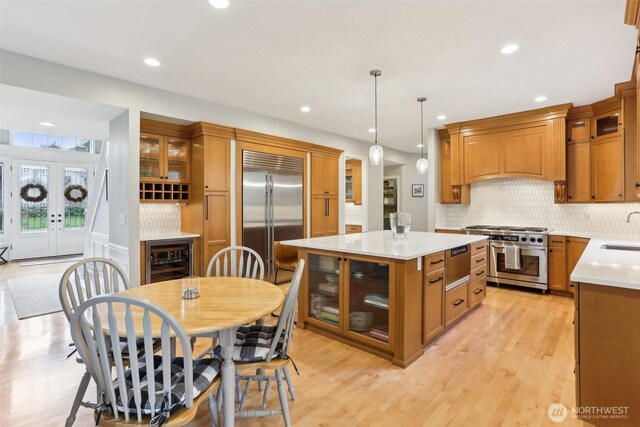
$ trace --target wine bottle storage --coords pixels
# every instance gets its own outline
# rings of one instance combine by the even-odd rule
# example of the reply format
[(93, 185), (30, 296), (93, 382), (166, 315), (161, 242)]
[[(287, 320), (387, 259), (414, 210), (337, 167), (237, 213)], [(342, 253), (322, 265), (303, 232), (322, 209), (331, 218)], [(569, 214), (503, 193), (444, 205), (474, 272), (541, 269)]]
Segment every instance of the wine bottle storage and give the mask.
[(176, 240), (147, 241), (146, 245), (146, 277), (147, 283), (153, 283), (163, 281), (180, 279), (192, 275), (193, 271), (193, 262), (192, 257), (193, 241), (190, 239), (180, 239)]
[(139, 187), (140, 202), (170, 202), (183, 203), (189, 201), (189, 192), (190, 184), (153, 183), (147, 182), (140, 182)]

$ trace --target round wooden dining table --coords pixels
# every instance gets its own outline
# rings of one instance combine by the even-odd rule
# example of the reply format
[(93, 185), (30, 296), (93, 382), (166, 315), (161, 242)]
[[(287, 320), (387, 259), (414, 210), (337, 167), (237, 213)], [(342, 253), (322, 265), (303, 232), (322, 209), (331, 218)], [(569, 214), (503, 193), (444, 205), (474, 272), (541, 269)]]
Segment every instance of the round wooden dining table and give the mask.
[[(158, 306), (175, 317), (181, 324), (188, 335), (192, 336), (217, 332), (219, 337), (223, 361), (221, 371), (223, 401), (222, 414), (225, 427), (233, 426), (235, 406), (235, 367), (232, 357), (236, 330), (243, 324), (252, 323), (279, 308), (284, 300), (284, 292), (272, 283), (254, 279), (223, 277), (201, 277), (200, 282), (200, 298), (186, 300), (182, 298), (182, 280), (175, 280), (162, 282), (131, 288), (120, 293), (141, 298)], [(152, 326), (154, 336), (160, 336), (160, 324)]]

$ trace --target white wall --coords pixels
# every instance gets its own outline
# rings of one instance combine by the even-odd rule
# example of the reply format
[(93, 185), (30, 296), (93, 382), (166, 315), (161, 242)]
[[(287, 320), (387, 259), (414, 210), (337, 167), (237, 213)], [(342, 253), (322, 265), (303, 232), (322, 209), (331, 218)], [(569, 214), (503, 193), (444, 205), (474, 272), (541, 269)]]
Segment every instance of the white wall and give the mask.
[[(400, 186), (400, 192), (399, 196), (400, 202), (400, 211), (411, 213), (412, 219), (411, 230), (416, 231), (428, 231), (428, 212), (427, 205), (429, 190), (427, 183), (427, 179), (428, 175), (420, 175), (416, 173), (415, 163), (420, 155), (406, 154), (405, 157), (406, 164), (389, 166), (384, 167), (385, 176), (399, 176)], [(412, 184), (420, 184), (424, 185), (425, 197), (413, 197), (412, 192)]]

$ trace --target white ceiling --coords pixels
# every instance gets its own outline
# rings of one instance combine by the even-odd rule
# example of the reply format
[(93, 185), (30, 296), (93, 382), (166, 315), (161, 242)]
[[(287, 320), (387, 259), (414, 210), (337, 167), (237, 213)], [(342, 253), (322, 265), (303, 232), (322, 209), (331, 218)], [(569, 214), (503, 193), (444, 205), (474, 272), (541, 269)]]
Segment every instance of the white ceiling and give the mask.
[[(104, 140), (109, 139), (109, 121), (124, 111), (122, 108), (102, 105), (71, 98), (54, 95), (0, 84), (0, 129), (16, 130), (51, 135)], [(47, 127), (39, 125), (38, 122), (48, 122), (56, 123), (56, 127)]]
[[(568, 102), (584, 104), (613, 95), (613, 84), (630, 79), (636, 31), (623, 23), (625, 1), (445, 1), (232, 1), (228, 10), (213, 9), (206, 1), (0, 1), (0, 48), (220, 103), (365, 140), (373, 139), (368, 129), (373, 126), (373, 79), (368, 72), (375, 67), (383, 71), (379, 81), (379, 137), (381, 144), (416, 153), (419, 136), (419, 95), (428, 97), (425, 107), (425, 126), (442, 126), (435, 115), (446, 114), (449, 122), (483, 117)], [(521, 49), (512, 55), (501, 55), (498, 50), (507, 43), (518, 43)], [(160, 59), (162, 66), (152, 70), (141, 61), (149, 55)], [(539, 95), (548, 95), (548, 101), (539, 105), (532, 100)], [(312, 112), (305, 114), (299, 112), (300, 105), (310, 105)]]

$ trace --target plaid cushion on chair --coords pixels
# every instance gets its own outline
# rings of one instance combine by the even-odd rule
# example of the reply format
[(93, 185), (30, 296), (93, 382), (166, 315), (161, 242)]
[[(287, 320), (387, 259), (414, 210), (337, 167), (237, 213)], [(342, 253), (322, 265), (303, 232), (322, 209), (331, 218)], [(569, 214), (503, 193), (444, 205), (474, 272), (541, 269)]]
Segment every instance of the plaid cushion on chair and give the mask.
[[(276, 334), (277, 326), (263, 325), (249, 325), (242, 326), (237, 330), (233, 356), (233, 361), (250, 362), (261, 361), (265, 360)], [(282, 335), (280, 341), (277, 345), (274, 356), (285, 359), (289, 357), (282, 351)], [(214, 355), (221, 356), (221, 347), (218, 345), (214, 350)]]
[[(124, 358), (129, 358), (129, 351), (128, 342), (126, 337), (119, 337), (119, 345), (121, 353)], [(136, 343), (137, 354), (139, 357), (144, 350), (144, 338), (137, 338)], [(155, 347), (160, 341), (160, 339), (153, 339), (152, 346)], [(112, 355), (114, 353), (111, 351), (108, 352)]]
[[(162, 388), (162, 356), (154, 355), (154, 368), (155, 394), (155, 413), (172, 412), (184, 406), (186, 398), (183, 377), (184, 359), (180, 357), (171, 360), (171, 405), (167, 409), (168, 401), (164, 402), (164, 394)], [(197, 397), (208, 387), (218, 374), (221, 366), (221, 358), (214, 357), (202, 359), (193, 362), (193, 399)], [(141, 405), (144, 414), (151, 414), (151, 408), (149, 397), (148, 379), (146, 375), (146, 363), (143, 358), (139, 362), (138, 370), (140, 379)], [(133, 391), (133, 377), (131, 369), (127, 369), (124, 374), (128, 401), (127, 406), (132, 414), (137, 412)], [(119, 411), (125, 412), (117, 379), (114, 382), (116, 397), (116, 404)]]

